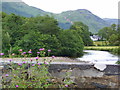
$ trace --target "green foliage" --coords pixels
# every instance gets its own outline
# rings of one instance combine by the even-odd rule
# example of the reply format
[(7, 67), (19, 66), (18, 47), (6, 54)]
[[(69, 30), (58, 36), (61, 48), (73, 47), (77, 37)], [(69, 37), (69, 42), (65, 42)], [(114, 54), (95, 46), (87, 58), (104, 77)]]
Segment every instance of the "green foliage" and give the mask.
[(70, 27), (72, 28), (69, 28), (74, 30), (81, 36), (85, 46), (93, 45), (93, 42), (90, 38), (90, 34), (88, 26), (84, 24), (81, 22), (76, 22)]
[(98, 35), (101, 36), (101, 40), (104, 40), (109, 42), (109, 45), (119, 45), (119, 33), (116, 27), (116, 24), (112, 24), (111, 27), (104, 27), (103, 29), (99, 30)]
[(65, 31), (61, 31), (61, 33), (59, 35), (59, 39), (61, 43), (61, 47), (62, 45), (61, 50), (61, 51), (60, 55), (65, 56), (70, 56), (75, 57), (79, 56), (83, 54), (83, 42), (80, 36), (76, 31), (72, 30), (63, 30)]
[[(81, 55), (82, 55), (83, 51), (83, 41), (85, 42), (84, 44), (87, 45), (91, 45), (92, 41), (91, 43), (88, 30), (88, 27), (85, 25), (81, 23), (77, 23), (80, 24), (81, 29), (73, 30), (60, 30), (60, 28), (58, 26), (58, 22), (52, 17), (47, 16), (43, 16), (27, 18), (18, 16), (14, 14), (8, 15), (4, 13), (3, 14), (3, 41), (3, 51), (6, 55), (10, 55), (13, 53), (18, 53), (17, 49), (22, 49), (26, 52), (30, 51), (27, 49), (29, 48), (33, 50), (33, 52), (34, 54), (31, 56), (36, 56), (36, 54), (35, 52), (40, 48), (45, 48), (46, 50), (50, 49), (54, 50), (50, 53), (59, 56), (66, 56), (75, 57)], [(64, 36), (64, 40), (63, 38)], [(82, 36), (82, 40), (81, 38)]]
[(116, 64), (120, 64), (120, 61), (117, 61)]
[(51, 36), (52, 35), (42, 34), (38, 32), (30, 32), (30, 33), (25, 35), (21, 40), (17, 41), (16, 46), (18, 46), (27, 51), (28, 51), (28, 48), (32, 49), (32, 51), (33, 49), (35, 53), (39, 48), (46, 48), (46, 50), (51, 49), (52, 51), (53, 49), (52, 54), (57, 55), (58, 54), (58, 50), (60, 46), (60, 44), (58, 40), (55, 35)]
[(60, 28), (58, 27), (58, 23), (53, 17), (45, 16), (37, 16), (39, 17), (35, 17), (29, 18), (27, 19), (25, 25), (24, 23), (22, 29), (26, 30), (26, 33), (32, 31), (33, 30), (37, 32), (41, 32), (43, 34), (47, 34), (54, 35), (58, 34)]
[(109, 44), (109, 42), (107, 41), (95, 41), (93, 42), (94, 46), (108, 46)]
[(21, 17), (14, 14), (10, 14), (12, 15), (7, 15), (7, 16), (3, 18), (3, 21), (2, 25), (3, 23), (2, 28), (6, 30), (4, 31), (9, 34), (12, 39), (11, 38), (10, 44), (13, 45), (14, 45), (16, 41), (20, 39), (21, 35), (22, 37), (23, 30), (21, 30), (21, 24), (22, 26), (24, 22), (24, 18)]
[(108, 40), (111, 46), (112, 45), (119, 45), (119, 43), (118, 34), (112, 34), (109, 38), (109, 40)]

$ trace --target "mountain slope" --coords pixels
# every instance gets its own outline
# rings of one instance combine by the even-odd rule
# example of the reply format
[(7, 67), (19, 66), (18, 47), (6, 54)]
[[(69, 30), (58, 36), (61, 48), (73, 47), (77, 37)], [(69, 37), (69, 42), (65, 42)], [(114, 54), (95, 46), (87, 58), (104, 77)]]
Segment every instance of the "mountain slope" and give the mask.
[(93, 14), (89, 11), (85, 9), (80, 9), (72, 11), (67, 11), (56, 15), (55, 17), (57, 18), (59, 22), (63, 23), (67, 23), (68, 22), (72, 24), (73, 22), (80, 21), (89, 26), (90, 31), (95, 33), (99, 31), (98, 30), (106, 26), (109, 26), (109, 24), (105, 21), (97, 16)]
[(48, 12), (46, 12), (42, 10), (28, 5), (23, 2), (2, 2), (2, 11), (8, 14), (13, 13), (17, 15), (19, 15), (27, 17), (33, 17), (38, 15), (42, 16), (45, 15), (49, 15), (54, 17), (58, 20), (59, 24), (60, 27), (64, 29), (69, 29), (69, 27), (74, 23), (72, 22), (80, 21), (89, 26), (89, 28), (90, 32), (95, 33), (97, 33), (99, 29), (100, 29), (106, 26), (110, 26), (110, 23), (107, 22), (97, 16), (93, 14), (89, 11), (85, 9), (72, 10), (60, 13), (61, 14), (56, 14)]
[(13, 13), (17, 15), (25, 16), (26, 17), (30, 17), (39, 15), (44, 16), (42, 15), (51, 14), (48, 12), (46, 12), (42, 10), (28, 5), (23, 2), (2, 2), (2, 11), (8, 14)]

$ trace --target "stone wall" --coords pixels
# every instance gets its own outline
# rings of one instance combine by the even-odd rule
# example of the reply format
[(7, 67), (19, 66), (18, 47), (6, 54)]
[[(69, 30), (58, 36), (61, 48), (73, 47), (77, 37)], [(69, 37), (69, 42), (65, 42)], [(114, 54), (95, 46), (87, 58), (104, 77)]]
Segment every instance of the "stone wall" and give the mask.
[(65, 70), (68, 71), (69, 71), (73, 74), (71, 75), (75, 75), (78, 76), (76, 75), (80, 76), (93, 77), (100, 77), (104, 75), (120, 75), (120, 65), (115, 65), (117, 64), (113, 65), (106, 65), (106, 68), (104, 70), (100, 70), (96, 68), (93, 64), (51, 64), (49, 68), (49, 71), (52, 73), (56, 73), (57, 71), (58, 74), (65, 71)]
[[(106, 65), (104, 69), (102, 70), (101, 70), (93, 64), (51, 64), (49, 68), (49, 71), (54, 78), (59, 78), (61, 81), (62, 83), (62, 80), (66, 77), (70, 77), (71, 79), (72, 80), (78, 84), (80, 84), (81, 86), (82, 87), (84, 88), (85, 86), (82, 86), (82, 85), (86, 85), (91, 87), (92, 84), (96, 86), (98, 85), (99, 86), (108, 86), (114, 88), (120, 85), (119, 83), (120, 79), (120, 65)], [(2, 80), (1, 75), (2, 77), (2, 69), (5, 68), (6, 68), (6, 63), (4, 63), (2, 64), (1, 62), (0, 67), (0, 81)], [(0, 86), (1, 88), (1, 83)]]

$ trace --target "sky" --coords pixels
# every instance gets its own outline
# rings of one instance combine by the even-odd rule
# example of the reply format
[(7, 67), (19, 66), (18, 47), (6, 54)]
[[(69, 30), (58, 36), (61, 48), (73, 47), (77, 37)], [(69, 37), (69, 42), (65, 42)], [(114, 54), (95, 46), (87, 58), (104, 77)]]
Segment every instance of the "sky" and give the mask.
[[(90, 11), (94, 14), (102, 18), (118, 18), (118, 3), (120, 0), (22, 0), (22, 1), (31, 6), (32, 6), (42, 9), (42, 10), (54, 13), (60, 13), (64, 11), (70, 10), (85, 9), (86, 9)], [(7, 0), (10, 1), (12, 0)]]

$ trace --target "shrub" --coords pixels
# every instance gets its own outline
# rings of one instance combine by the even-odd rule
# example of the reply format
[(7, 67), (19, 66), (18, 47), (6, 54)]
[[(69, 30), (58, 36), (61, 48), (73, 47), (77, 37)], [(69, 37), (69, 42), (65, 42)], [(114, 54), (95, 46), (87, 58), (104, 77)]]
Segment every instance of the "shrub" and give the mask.
[(59, 36), (59, 38), (61, 45), (61, 51), (60, 55), (63, 56), (67, 56), (74, 57), (81, 56), (83, 53), (83, 49), (84, 45), (82, 39), (81, 38), (76, 31), (72, 30), (64, 30), (63, 32), (62, 30)]

